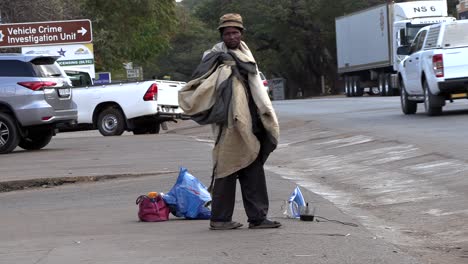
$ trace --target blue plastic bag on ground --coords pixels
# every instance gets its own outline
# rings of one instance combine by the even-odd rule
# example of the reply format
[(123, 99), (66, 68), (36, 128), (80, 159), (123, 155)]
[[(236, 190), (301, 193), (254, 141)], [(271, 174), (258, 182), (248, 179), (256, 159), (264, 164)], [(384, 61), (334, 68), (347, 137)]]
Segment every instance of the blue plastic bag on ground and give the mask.
[(188, 219), (209, 219), (211, 216), (211, 210), (206, 206), (211, 200), (211, 196), (207, 189), (207, 187), (200, 182), (197, 178), (190, 174), (186, 168), (182, 167), (180, 169), (179, 175), (175, 184), (169, 192), (162, 197), (172, 210), (171, 211), (176, 217), (184, 217)]

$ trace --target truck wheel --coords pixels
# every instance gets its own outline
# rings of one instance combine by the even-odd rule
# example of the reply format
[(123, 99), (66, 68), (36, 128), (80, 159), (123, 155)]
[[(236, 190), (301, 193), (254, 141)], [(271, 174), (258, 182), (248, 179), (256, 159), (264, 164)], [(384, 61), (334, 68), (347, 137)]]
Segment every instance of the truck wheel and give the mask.
[(348, 89), (349, 97), (354, 97), (353, 84), (353, 78), (355, 77), (351, 76), (348, 76)]
[(407, 115), (411, 114), (415, 114), (417, 110), (417, 103), (408, 99), (408, 95), (405, 89), (405, 87), (403, 81), (404, 80), (401, 80), (400, 85), (401, 90), (400, 95), (402, 112)]
[(393, 96), (393, 88), (391, 84), (391, 78), (390, 74), (385, 74), (384, 76), (383, 74), (384, 81), (384, 85), (385, 95), (388, 96)]
[(384, 82), (384, 74), (379, 74), (378, 77), (378, 85), (379, 91), (381, 96), (386, 96), (386, 94)]
[(380, 93), (380, 91), (378, 87), (370, 87), (370, 89), (369, 94), (372, 95), (379, 95)]
[(350, 78), (349, 76), (345, 76), (344, 79), (344, 86), (345, 86), (344, 88), (345, 94), (347, 97), (351, 97), (351, 87)]
[(17, 127), (15, 122), (13, 118), (9, 115), (4, 113), (0, 113), (0, 154), (4, 154), (12, 152), (17, 146), (19, 142), (19, 135)]
[(50, 143), (51, 140), (53, 136), (54, 132), (53, 130), (40, 130), (42, 131), (38, 131), (30, 133), (27, 137), (21, 139), (18, 146), (26, 150), (38, 150), (43, 148)]
[(353, 76), (353, 92), (354, 96), (362, 96), (363, 94), (363, 90), (360, 85), (360, 80), (359, 76), (355, 76), (354, 78)]
[(116, 108), (110, 107), (103, 110), (99, 115), (97, 120), (99, 132), (104, 136), (120, 136), (124, 132), (125, 128), (125, 119), (121, 111)]
[[(436, 116), (441, 114), (442, 112), (442, 106), (444, 101), (445, 101), (442, 97), (435, 95), (432, 94), (429, 88), (426, 79), (423, 84), (424, 92), (424, 105), (426, 113), (429, 116)], [(443, 102), (440, 101), (443, 100)]]

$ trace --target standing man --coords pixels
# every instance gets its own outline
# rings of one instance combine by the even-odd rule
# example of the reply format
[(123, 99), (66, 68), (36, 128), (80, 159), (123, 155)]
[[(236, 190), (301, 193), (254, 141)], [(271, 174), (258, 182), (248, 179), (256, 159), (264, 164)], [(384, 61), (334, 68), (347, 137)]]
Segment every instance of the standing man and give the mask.
[(278, 121), (267, 92), (264, 88), (258, 72), (257, 64), (248, 47), (242, 40), (244, 29), (242, 18), (239, 14), (229, 13), (221, 17), (218, 29), (223, 41), (217, 44), (210, 50), (206, 52), (201, 63), (194, 72), (193, 78), (179, 93), (179, 104), (186, 114), (191, 115), (192, 119), (202, 125), (212, 124), (215, 140), (215, 145), (213, 151), (213, 180), (210, 186), (212, 194), (212, 214), (210, 224), (210, 230), (223, 230), (240, 228), (242, 224), (231, 220), (235, 204), (236, 182), (239, 178), (244, 206), (248, 219), (250, 229), (278, 228), (281, 223), (267, 219), (269, 203), (264, 170), (263, 166), (269, 155), (277, 147), (279, 135), (279, 128)]

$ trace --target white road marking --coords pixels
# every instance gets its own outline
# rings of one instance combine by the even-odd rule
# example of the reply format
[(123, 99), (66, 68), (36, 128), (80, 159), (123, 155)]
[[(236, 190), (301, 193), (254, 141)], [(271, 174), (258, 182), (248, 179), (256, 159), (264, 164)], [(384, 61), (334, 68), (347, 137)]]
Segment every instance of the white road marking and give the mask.
[(374, 138), (367, 136), (361, 135), (350, 137), (338, 139), (318, 143), (318, 145), (328, 145), (332, 144), (339, 145), (331, 148), (341, 148), (354, 145), (367, 143), (370, 142), (374, 141)]

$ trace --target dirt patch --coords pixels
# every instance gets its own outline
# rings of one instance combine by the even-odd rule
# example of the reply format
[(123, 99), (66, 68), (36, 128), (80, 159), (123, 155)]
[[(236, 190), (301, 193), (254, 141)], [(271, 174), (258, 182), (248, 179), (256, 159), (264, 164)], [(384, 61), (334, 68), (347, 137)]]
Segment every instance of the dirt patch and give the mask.
[(123, 178), (126, 178), (133, 177), (131, 178), (147, 176), (162, 175), (174, 173), (177, 173), (177, 171), (164, 171), (162, 172), (147, 173), (133, 174), (119, 174), (109, 175), (87, 176), (62, 177), (52, 178), (44, 178), (14, 181), (0, 182), (0, 192), (6, 192), (22, 190), (36, 188), (49, 188), (53, 187), (67, 184), (80, 183), (93, 182)]

